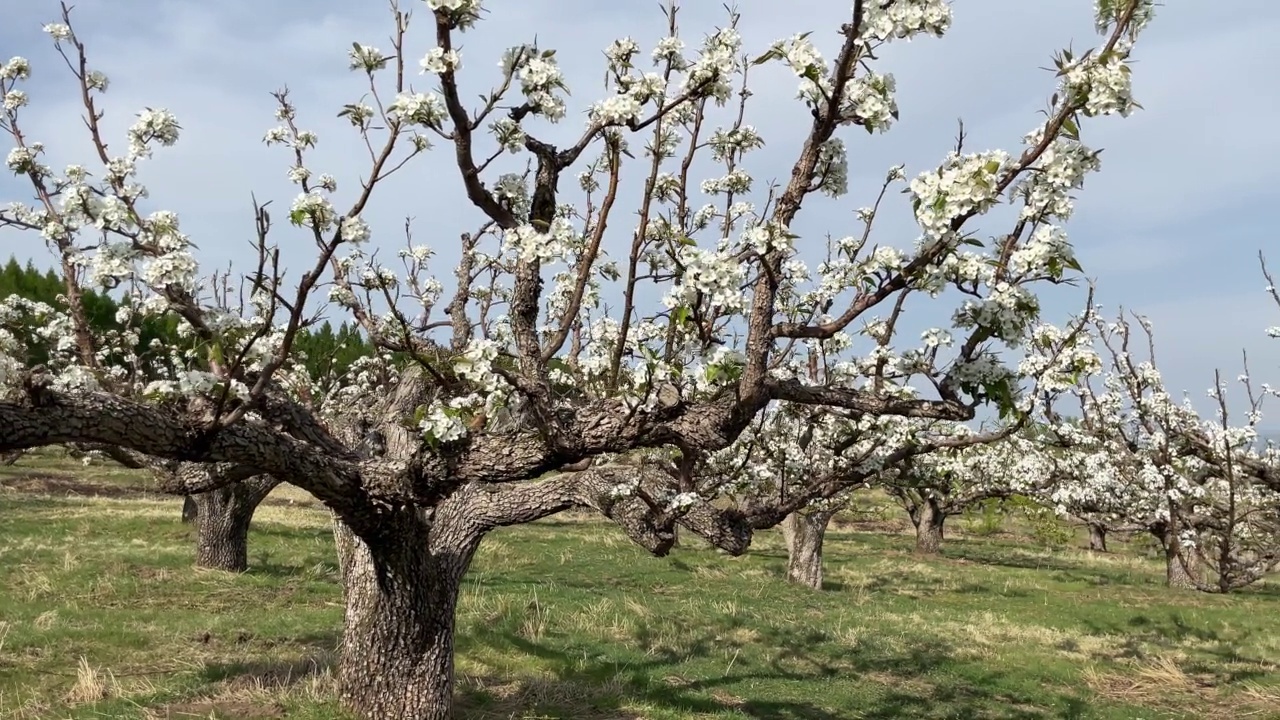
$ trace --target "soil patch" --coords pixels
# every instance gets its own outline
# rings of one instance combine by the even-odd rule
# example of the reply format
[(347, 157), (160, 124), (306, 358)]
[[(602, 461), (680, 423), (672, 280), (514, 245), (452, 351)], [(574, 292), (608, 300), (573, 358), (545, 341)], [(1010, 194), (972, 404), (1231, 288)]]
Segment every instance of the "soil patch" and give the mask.
[[(115, 499), (176, 500), (181, 496), (158, 492), (135, 486), (104, 482), (98, 482), (73, 475), (35, 472), (23, 475), (0, 476), (0, 489), (34, 495), (75, 496)], [(267, 496), (261, 505), (288, 507), (320, 507), (317, 500)]]
[(100, 483), (89, 481), (69, 475), (59, 475), (40, 473), (33, 473), (28, 475), (0, 477), (0, 488), (29, 494), (50, 495), (77, 495), (89, 497), (155, 499), (161, 499), (169, 496), (140, 488), (108, 483)]
[(147, 715), (154, 720), (175, 720), (191, 718), (227, 720), (261, 720), (287, 717), (284, 709), (279, 703), (231, 702), (214, 702), (210, 701), (173, 704), (149, 710)]

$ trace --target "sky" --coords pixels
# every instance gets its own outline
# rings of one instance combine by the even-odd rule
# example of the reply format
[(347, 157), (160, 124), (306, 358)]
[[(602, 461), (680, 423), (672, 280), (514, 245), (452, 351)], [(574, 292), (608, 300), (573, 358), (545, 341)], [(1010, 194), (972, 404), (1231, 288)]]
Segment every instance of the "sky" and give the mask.
[[(1261, 249), (1280, 263), (1270, 211), (1280, 199), (1275, 168), (1280, 164), (1280, 96), (1272, 85), (1280, 69), (1280, 4), (1269, 0), (1232, 0), (1228, 14), (1224, 3), (1180, 2), (1161, 8), (1133, 54), (1135, 95), (1144, 108), (1129, 118), (1097, 118), (1081, 127), (1084, 142), (1104, 149), (1101, 173), (1088, 177), (1068, 230), (1087, 275), (1098, 283), (1096, 301), (1115, 312), (1121, 305), (1153, 320), (1162, 370), (1171, 389), (1188, 390), (1203, 409), (1215, 367), (1234, 378), (1246, 348), (1255, 379), (1280, 384), (1280, 346), (1264, 337), (1264, 328), (1280, 324), (1280, 310), (1268, 300), (1256, 257)], [(346, 70), (352, 41), (389, 49), (390, 19), (386, 4), (318, 0), (183, 2), (80, 0), (72, 16), (94, 67), (111, 77), (104, 127), (117, 148), (136, 111), (161, 106), (175, 112), (184, 129), (181, 142), (156, 154), (142, 172), (155, 207), (177, 210), (205, 268), (245, 266), (252, 229), (250, 194), (286, 207), (296, 190), (284, 179), (290, 158), (260, 142), (275, 109), (269, 92), (288, 85), (303, 125), (321, 136), (313, 169), (339, 178), (338, 206), (349, 203), (368, 162), (359, 138), (335, 113), (365, 92), (361, 77)], [(1054, 51), (1069, 46), (1079, 51), (1098, 44), (1089, 0), (965, 0), (954, 4), (955, 23), (948, 36), (895, 44), (882, 52), (875, 68), (897, 78), (901, 120), (888, 134), (869, 136), (856, 127), (846, 132), (851, 176), (849, 197), (808, 201), (795, 229), (810, 243), (859, 232), (852, 211), (870, 204), (888, 167), (905, 162), (909, 177), (934, 167), (954, 144), (958, 118), (965, 122), (967, 150), (1004, 149), (1016, 152), (1055, 88), (1049, 68)], [(603, 96), (603, 48), (614, 38), (631, 35), (647, 50), (666, 28), (656, 0), (489, 0), (486, 20), (461, 38), (463, 98), (475, 98), (495, 80), (500, 49), (536, 38), (543, 48), (555, 48), (572, 90), (568, 118), (558, 127), (533, 126), (544, 139), (560, 143), (580, 132), (585, 103)], [(30, 139), (45, 142), (53, 166), (92, 160), (70, 74), (39, 27), (58, 15), (52, 0), (1, 0), (0, 56), (27, 56), (35, 68), (22, 121)], [(380, 188), (366, 214), (385, 253), (400, 246), (405, 216), (414, 217), (414, 238), (437, 249), (440, 276), (450, 276), (459, 233), (475, 229), (483, 218), (467, 204), (449, 150), (439, 145)], [(807, 112), (794, 96), (795, 80), (779, 65), (754, 71), (747, 116), (768, 142), (747, 164), (759, 183), (785, 181), (807, 126)], [(808, 30), (828, 60), (838, 49), (836, 30), (851, 12), (848, 0), (738, 0), (745, 50), (755, 56), (775, 40)], [(721, 2), (690, 0), (679, 14), (682, 33), (691, 47), (726, 20)], [(895, 196), (873, 236), (875, 242), (909, 248), (916, 235), (905, 196)], [(417, 75), (417, 60), (434, 44), (425, 4), (402, 0), (414, 13), (407, 48), (415, 89), (431, 89), (431, 78)], [(2, 250), (49, 266), (53, 259), (36, 236), (0, 231)], [(1083, 291), (1058, 288), (1045, 294), (1045, 318), (1059, 322), (1082, 307)], [(275, 237), (291, 269), (301, 267), (312, 247), (301, 233), (282, 227)], [(0, 202), (29, 199), (30, 190), (10, 176), (0, 178)], [(921, 308), (916, 324), (927, 327), (951, 309)], [(605, 249), (628, 242), (630, 228), (619, 222)], [(984, 237), (1003, 232), (999, 213), (978, 228)], [(622, 188), (633, 209), (639, 203), (640, 187), (634, 182)]]

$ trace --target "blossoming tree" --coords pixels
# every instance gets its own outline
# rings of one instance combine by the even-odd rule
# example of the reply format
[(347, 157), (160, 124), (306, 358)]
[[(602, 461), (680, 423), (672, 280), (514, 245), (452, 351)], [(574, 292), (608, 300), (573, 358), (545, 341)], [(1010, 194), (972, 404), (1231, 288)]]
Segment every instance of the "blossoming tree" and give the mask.
[(895, 473), (882, 480), (883, 487), (906, 511), (916, 531), (915, 552), (926, 555), (937, 554), (941, 549), (946, 521), (985, 501), (1021, 497), (1034, 498), (1054, 482), (1059, 463), (1035, 440), (1024, 435), (1022, 424), (1006, 426), (996, 441), (969, 445), (946, 451), (913, 458)]
[(755, 517), (762, 506), (776, 513), (788, 510), (781, 525), (788, 552), (786, 580), (820, 590), (823, 582), (823, 545), (830, 520), (854, 501), (857, 491), (888, 482), (884, 478), (900, 476), (922, 455), (979, 443), (998, 442), (1004, 433), (973, 435), (961, 424), (943, 421), (917, 421), (910, 418), (873, 417), (850, 419), (829, 411), (824, 412), (785, 403), (766, 409), (733, 446), (712, 456), (699, 474), (721, 485), (716, 489), (736, 498), (739, 507), (750, 517)]
[(789, 403), (776, 403), (765, 409), (732, 446), (711, 455), (694, 472), (704, 485), (693, 488), (699, 492), (730, 495), (748, 517), (760, 516), (762, 508), (783, 516), (781, 527), (788, 551), (786, 580), (820, 590), (823, 582), (822, 552), (828, 523), (886, 464), (893, 465), (925, 448), (915, 445), (923, 428), (906, 418), (871, 416), (852, 419), (834, 411)]
[[(857, 491), (871, 487), (884, 488), (907, 508), (918, 531), (918, 547), (936, 553), (944, 518), (981, 499), (1037, 490), (1052, 476), (1036, 445), (1019, 434), (1039, 398), (1052, 398), (1070, 388), (1097, 361), (1082, 319), (1066, 332), (1044, 323), (1030, 331), (1024, 357), (1000, 411), (1010, 419), (997, 429), (979, 432), (957, 421), (885, 415), (853, 415), (843, 411), (778, 401), (765, 408), (731, 446), (708, 457), (691, 472), (703, 481), (695, 489), (701, 494), (729, 494), (748, 517), (785, 515), (781, 526), (788, 550), (787, 580), (817, 589), (822, 587), (822, 550), (828, 523), (852, 501)], [(872, 382), (882, 392), (912, 397), (911, 377), (925, 364), (894, 362), (828, 362), (812, 353), (806, 373), (811, 382)], [(878, 331), (882, 346), (890, 334)]]
[[(239, 572), (248, 568), (247, 534), (255, 509), (281, 480), (274, 475), (252, 472), (242, 480), (185, 497), (183, 519), (196, 524), (196, 566)], [(82, 370), (81, 356), (73, 340), (73, 316), (45, 303), (12, 294), (0, 301), (0, 323), (11, 345), (42, 348), (43, 371), (57, 377), (76, 377)], [(136, 382), (149, 378), (169, 376), (192, 360), (197, 351), (156, 342), (142, 354), (138, 352), (138, 326), (132, 322), (132, 309), (126, 306), (117, 316), (122, 329), (95, 333), (103, 368), (119, 382)], [(87, 465), (97, 461), (113, 462), (129, 468), (148, 471), (162, 488), (185, 484), (175, 476), (185, 476), (198, 486), (215, 486), (217, 482), (201, 477), (218, 468), (146, 455), (123, 446), (72, 442), (64, 448)], [(130, 347), (130, 352), (116, 355), (113, 350)]]
[[(775, 43), (753, 62), (781, 62), (793, 70), (812, 120), (784, 186), (764, 197), (753, 193), (743, 158), (763, 142), (745, 118), (749, 67), (734, 19), (690, 50), (680, 36), (674, 5), (647, 72), (638, 43), (624, 38), (607, 47), (607, 95), (589, 107), (578, 139), (556, 146), (538, 134), (567, 116), (565, 80), (552, 50), (522, 44), (501, 55), (494, 90), (469, 110), (460, 96), (459, 34), (477, 29), (483, 13), (480, 0), (426, 0), (426, 21), (434, 40), (420, 63), (433, 89), (411, 87), (410, 14), (395, 8), (390, 52), (356, 42), (349, 58), (365, 97), (342, 108), (370, 162), (363, 179), (340, 182), (312, 160), (318, 139), (286, 92), (280, 92), (266, 144), (282, 148), (299, 191), (282, 232), (265, 205), (255, 205), (257, 264), (246, 273), (249, 302), (240, 309), (200, 281), (192, 244), (175, 214), (155, 207), (136, 173), (155, 148), (179, 141), (178, 119), (160, 107), (141, 111), (121, 153), (108, 144), (100, 124), (108, 79), (92, 67), (67, 11), (46, 29), (67, 61), (95, 153), (92, 164), (55, 169), (43, 162), (45, 147), (22, 121), (29, 62), (11, 58), (0, 71), (9, 170), (28, 181), (33, 196), (0, 212), (0, 222), (41, 236), (62, 264), (70, 323), (64, 340), (77, 362), (58, 369), (23, 366), (13, 336), (3, 336), (0, 451), (67, 442), (95, 443), (205, 467), (200, 473), (174, 473), (168, 490), (206, 492), (258, 474), (268, 474), (309, 491), (334, 512), (346, 608), (339, 683), (343, 702), (362, 717), (442, 718), (451, 716), (454, 612), (463, 575), (486, 532), (577, 506), (595, 507), (655, 554), (668, 551), (676, 522), (734, 553), (746, 549), (752, 529), (778, 523), (792, 508), (718, 511), (683, 469), (730, 445), (771, 401), (836, 408), (853, 420), (886, 416), (965, 421), (982, 402), (1014, 399), (1019, 372), (999, 361), (998, 345), (1019, 345), (1036, 324), (1035, 280), (1055, 280), (1075, 264), (1061, 224), (1098, 156), (1078, 140), (1082, 119), (1131, 111), (1129, 51), (1153, 12), (1149, 0), (1100, 0), (1095, 13), (1105, 42), (1091, 54), (1058, 56), (1058, 91), (1019, 153), (953, 151), (907, 185), (921, 235), (910, 251), (867, 245), (877, 210), (865, 210), (853, 236), (831, 242), (831, 256), (811, 274), (804, 258), (820, 248), (790, 230), (804, 203), (847, 191), (846, 129), (886, 132), (897, 115), (892, 76), (869, 69), (885, 42), (946, 31), (952, 12), (941, 0), (855, 1), (830, 62), (804, 34)], [(380, 183), (419, 161), (440, 141), (481, 223), (462, 237), (452, 280), (432, 266), (430, 249), (409, 240), (399, 272), (376, 261), (365, 211)], [(325, 305), (353, 317), (376, 345), (412, 361), (386, 391), (336, 422), (315, 411), (287, 379), (298, 335)], [(143, 383), (128, 373), (127, 347), (89, 330), (80, 300), (87, 282), (127, 294), (129, 313), (177, 316), (200, 350), (167, 377)], [(964, 337), (944, 354), (951, 332), (928, 332), (920, 350), (875, 343), (867, 361), (847, 330), (910, 293), (936, 297), (949, 288), (966, 296), (952, 322)], [(889, 383), (830, 376), (816, 383), (795, 369), (830, 351), (865, 367), (908, 365), (928, 392)], [(622, 231), (620, 262), (610, 260), (626, 166), (644, 176), (636, 225)], [(1006, 197), (1022, 208), (1013, 226), (985, 246), (968, 226)], [(283, 231), (310, 239), (316, 254), (298, 276), (285, 277), (275, 241)], [(528, 174), (491, 172), (506, 152), (528, 159)], [(699, 186), (690, 170), (707, 151), (719, 175)], [(634, 458), (647, 448), (675, 454), (674, 469)], [(636, 137), (649, 138), (640, 160), (627, 147)], [(888, 184), (906, 180), (901, 166), (888, 172)], [(645, 302), (656, 286), (663, 302)]]
[(1054, 416), (1057, 441), (1070, 458), (1045, 500), (1061, 512), (1092, 518), (1096, 522), (1117, 522), (1151, 533), (1165, 551), (1168, 585), (1214, 592), (1228, 592), (1256, 581), (1280, 562), (1280, 486), (1272, 481), (1274, 470), (1269, 451), (1258, 447), (1257, 424), (1261, 418), (1262, 393), (1255, 393), (1246, 373), (1240, 377), (1250, 404), (1244, 424), (1236, 425), (1229, 414), (1226, 387), (1218, 373), (1210, 395), (1217, 407), (1215, 418), (1203, 418), (1187, 399), (1179, 403), (1167, 389), (1156, 362), (1152, 325), (1146, 319), (1135, 315), (1143, 334), (1136, 337), (1129, 321), (1123, 315), (1114, 322), (1097, 321), (1094, 334), (1107, 362), (1098, 375), (1078, 388), (1079, 420), (1070, 421)]

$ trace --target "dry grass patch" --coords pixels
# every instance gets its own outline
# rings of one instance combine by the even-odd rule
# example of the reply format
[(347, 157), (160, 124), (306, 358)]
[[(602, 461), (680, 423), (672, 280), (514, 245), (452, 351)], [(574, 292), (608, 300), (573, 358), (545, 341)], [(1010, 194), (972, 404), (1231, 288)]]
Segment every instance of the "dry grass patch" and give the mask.
[(1128, 663), (1129, 667), (1105, 672), (1095, 667), (1086, 668), (1082, 674), (1084, 681), (1095, 693), (1107, 699), (1145, 707), (1185, 712), (1191, 707), (1205, 717), (1236, 718), (1258, 717), (1275, 718), (1280, 700), (1280, 688), (1247, 682), (1242, 687), (1224, 691), (1213, 674), (1205, 673), (1187, 673), (1179, 663), (1181, 658), (1171, 655), (1161, 655), (1139, 662)]
[(1094, 667), (1086, 668), (1081, 674), (1087, 685), (1098, 694), (1108, 698), (1145, 706), (1172, 707), (1186, 702), (1189, 698), (1201, 702), (1209, 696), (1211, 688), (1201, 684), (1182, 671), (1175, 661), (1167, 657), (1158, 657), (1141, 664), (1127, 672), (1118, 670), (1104, 671)]
[(64, 699), (69, 705), (78, 705), (98, 702), (113, 697), (119, 697), (123, 695), (122, 691), (113, 674), (108, 670), (102, 670), (91, 665), (85, 657), (81, 656), (78, 663), (75, 681), (67, 692)]
[(863, 673), (858, 678), (891, 688), (896, 691), (928, 697), (936, 691), (936, 686), (932, 683), (916, 677), (906, 677), (886, 672), (871, 671)]
[(1272, 686), (1266, 686), (1251, 682), (1245, 682), (1242, 687), (1239, 694), (1245, 698), (1250, 702), (1262, 706), (1266, 706), (1274, 708), (1280, 708), (1280, 687)]
[[(572, 718), (584, 720), (643, 720), (646, 716), (620, 707), (627, 691), (624, 681), (617, 677), (602, 683), (595, 682), (590, 685), (548, 677), (534, 676), (511, 679), (481, 675), (461, 674), (457, 681), (457, 715), (472, 720), (509, 720), (520, 718), (531, 720), (545, 718)], [(533, 714), (540, 708), (555, 708), (556, 714)]]
[(902, 623), (915, 630), (930, 630), (939, 636), (956, 640), (961, 647), (994, 651), (1014, 644), (1055, 651), (1062, 654), (1082, 659), (1115, 658), (1123, 655), (1132, 642), (1131, 638), (1102, 634), (1092, 634), (1065, 631), (1039, 625), (1016, 623), (1003, 616), (988, 611), (969, 615), (966, 619), (956, 621), (944, 620), (915, 613), (890, 617), (890, 621)]

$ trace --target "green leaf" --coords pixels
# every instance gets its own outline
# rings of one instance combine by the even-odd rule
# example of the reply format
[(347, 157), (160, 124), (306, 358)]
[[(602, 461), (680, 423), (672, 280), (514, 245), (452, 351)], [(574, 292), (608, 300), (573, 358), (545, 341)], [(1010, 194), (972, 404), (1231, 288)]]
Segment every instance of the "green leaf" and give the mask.
[(780, 53), (775, 49), (771, 49), (758, 57), (752, 63), (752, 65), (760, 65), (777, 58), (781, 57)]
[(689, 319), (691, 312), (690, 308), (686, 306), (678, 306), (673, 313), (673, 319), (678, 326), (684, 325)]
[(1079, 129), (1077, 123), (1070, 117), (1065, 117), (1063, 123), (1063, 129), (1064, 135), (1073, 140), (1079, 141)]
[(744, 371), (744, 366), (736, 363), (725, 368), (724, 372), (731, 382), (739, 379)]
[(571, 374), (571, 368), (567, 362), (561, 358), (556, 357), (550, 359), (547, 364), (548, 369), (561, 371), (567, 374)]

